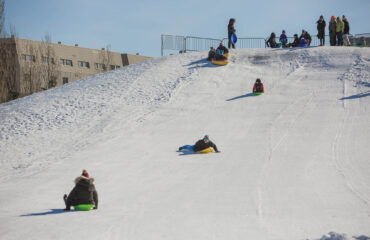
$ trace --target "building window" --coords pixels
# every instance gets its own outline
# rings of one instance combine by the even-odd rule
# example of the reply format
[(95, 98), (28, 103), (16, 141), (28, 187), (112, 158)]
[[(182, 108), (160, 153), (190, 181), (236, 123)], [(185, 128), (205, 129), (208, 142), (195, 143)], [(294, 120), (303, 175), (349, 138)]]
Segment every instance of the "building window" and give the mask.
[(110, 69), (113, 70), (120, 68), (120, 66), (114, 65), (110, 65)]
[(89, 62), (79, 61), (78, 60), (78, 65), (79, 67), (83, 67), (90, 68)]
[(66, 60), (66, 65), (73, 66), (72, 61), (73, 60)]
[(100, 70), (105, 70), (105, 64), (100, 63), (96, 63), (94, 64), (95, 68), (95, 69)]
[(63, 77), (63, 84), (69, 83), (68, 82), (68, 78), (67, 77)]
[(64, 65), (73, 66), (73, 64), (72, 60), (64, 59), (60, 59), (60, 64)]
[(30, 62), (35, 62), (35, 56), (31, 55), (28, 55), (22, 54), (22, 60)]
[(44, 63), (53, 63), (54, 65), (54, 58), (44, 57), (42, 57), (43, 64)]

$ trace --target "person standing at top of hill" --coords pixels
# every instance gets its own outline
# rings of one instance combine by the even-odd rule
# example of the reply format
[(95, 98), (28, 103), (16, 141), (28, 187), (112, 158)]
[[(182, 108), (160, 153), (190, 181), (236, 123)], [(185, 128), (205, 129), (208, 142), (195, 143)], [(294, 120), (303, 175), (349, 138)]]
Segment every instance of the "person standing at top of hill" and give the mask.
[(318, 32), (317, 36), (320, 40), (320, 46), (324, 46), (325, 44), (325, 31), (326, 23), (323, 16), (322, 17), (322, 14), (317, 22), (317, 28)]
[(344, 24), (340, 17), (340, 16), (337, 17), (336, 28), (337, 44), (339, 46), (343, 46), (343, 36), (344, 28)]
[(329, 32), (330, 42), (330, 46), (336, 46), (336, 23), (335, 18), (336, 17), (332, 16), (330, 21), (329, 24)]
[(348, 20), (343, 14), (342, 20), (343, 18), (344, 28), (343, 36), (344, 44), (345, 46), (349, 46), (351, 45), (349, 39), (349, 33), (350, 29)]
[(303, 29), (302, 32), (302, 33), (299, 39), (301, 40), (303, 37), (307, 42), (307, 46), (310, 46), (310, 44), (312, 40), (312, 39), (309, 33)]
[(236, 31), (234, 27), (235, 20), (234, 18), (230, 18), (228, 26), (228, 48), (230, 49), (231, 47), (235, 49), (235, 45), (236, 44), (232, 43), (231, 39), (231, 35), (235, 33)]

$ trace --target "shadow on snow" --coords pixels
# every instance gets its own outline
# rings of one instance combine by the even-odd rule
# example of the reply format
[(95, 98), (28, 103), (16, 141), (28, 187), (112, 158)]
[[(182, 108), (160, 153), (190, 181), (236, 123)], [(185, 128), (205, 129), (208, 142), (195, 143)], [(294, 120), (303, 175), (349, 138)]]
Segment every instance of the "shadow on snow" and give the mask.
[(44, 212), (36, 213), (30, 213), (28, 214), (20, 215), (21, 217), (32, 216), (42, 216), (46, 215), (59, 214), (69, 212), (74, 212), (72, 211), (65, 211), (62, 209), (51, 209), (49, 210)]
[(367, 93), (362, 93), (354, 95), (347, 97), (340, 98), (339, 100), (348, 100), (361, 98), (365, 97), (370, 96), (370, 92), (365, 92)]
[(252, 93), (248, 93), (248, 94), (243, 95), (228, 99), (225, 101), (230, 101), (242, 98), (250, 97), (254, 97), (257, 96)]

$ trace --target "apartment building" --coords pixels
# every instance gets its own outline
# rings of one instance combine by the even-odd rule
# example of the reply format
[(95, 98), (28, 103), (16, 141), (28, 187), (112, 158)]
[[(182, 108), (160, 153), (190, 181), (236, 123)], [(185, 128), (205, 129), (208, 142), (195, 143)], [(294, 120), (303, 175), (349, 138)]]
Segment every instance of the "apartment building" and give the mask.
[(0, 38), (0, 103), (19, 97), (27, 96), (33, 93), (68, 83), (93, 75), (103, 72), (113, 70), (128, 65), (144, 61), (150, 58), (146, 56), (127, 54), (109, 51), (109, 49), (94, 49), (84, 48), (77, 45), (73, 46), (69, 46), (65, 45), (60, 42), (56, 43), (41, 41), (36, 41), (16, 38), (13, 36), (10, 38)]

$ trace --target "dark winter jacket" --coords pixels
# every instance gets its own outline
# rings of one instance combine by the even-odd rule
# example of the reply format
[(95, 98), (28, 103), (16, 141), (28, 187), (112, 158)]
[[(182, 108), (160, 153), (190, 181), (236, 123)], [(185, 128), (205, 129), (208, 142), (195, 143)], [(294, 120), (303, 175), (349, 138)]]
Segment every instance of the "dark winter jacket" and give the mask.
[(334, 34), (335, 36), (336, 32), (336, 23), (335, 19), (331, 19), (331, 21), (329, 23), (329, 32), (330, 34)]
[(290, 45), (293, 47), (298, 47), (300, 42), (300, 41), (297, 35), (296, 37), (295, 35), (293, 43)]
[(212, 147), (217, 153), (218, 151), (217, 147), (212, 141), (208, 141), (207, 143), (202, 139), (200, 140), (198, 140), (195, 145), (193, 151), (194, 149), (194, 153), (195, 152), (201, 151), (210, 147)]
[(317, 22), (318, 38), (321, 39), (325, 37), (325, 30), (326, 24), (325, 20), (318, 20)]
[(262, 83), (255, 83), (253, 88), (253, 92), (260, 92), (264, 93), (264, 87)]
[(271, 33), (270, 37), (267, 41), (267, 45), (272, 48), (276, 48), (277, 47), (276, 38), (275, 40), (276, 36), (275, 33)]
[(214, 49), (209, 51), (207, 60), (210, 61), (215, 58), (215, 55), (216, 53)]
[(306, 32), (300, 36), (299, 39), (302, 39), (303, 38), (309, 42), (312, 40), (312, 39), (309, 33), (307, 32)]
[(349, 34), (350, 29), (348, 20), (345, 18), (343, 19), (344, 25), (344, 34)]
[(230, 36), (236, 32), (235, 28), (234, 27), (234, 21), (229, 21), (228, 28), (228, 35)]
[(303, 38), (307, 41), (307, 45), (310, 46), (310, 44), (312, 40), (312, 39), (309, 33), (307, 32), (305, 32), (305, 33), (301, 35), (299, 39), (302, 40)]
[(98, 197), (97, 192), (93, 183), (94, 179), (92, 178), (87, 178), (83, 176), (79, 176), (81, 177), (76, 178), (75, 183), (76, 184), (68, 196), (66, 201), (67, 207), (74, 206), (81, 204), (94, 204), (97, 209), (98, 205)]
[(229, 52), (228, 48), (224, 47), (226, 46), (221, 45), (216, 49), (216, 53), (219, 49), (219, 51), (223, 51), (223, 53), (228, 53)]

